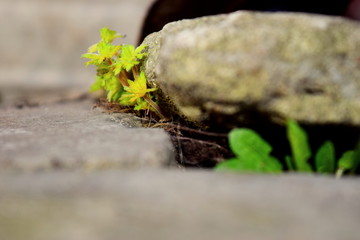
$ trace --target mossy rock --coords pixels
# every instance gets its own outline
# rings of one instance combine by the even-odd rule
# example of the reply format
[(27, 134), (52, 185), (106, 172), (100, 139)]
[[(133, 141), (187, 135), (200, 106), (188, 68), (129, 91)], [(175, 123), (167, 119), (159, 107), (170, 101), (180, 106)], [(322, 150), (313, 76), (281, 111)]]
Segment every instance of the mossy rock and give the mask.
[(253, 121), (267, 121), (281, 124), (288, 118), (311, 124), (341, 124), (360, 127), (360, 24), (340, 17), (293, 13), (267, 13), (240, 11), (233, 13), (174, 22), (165, 26), (162, 31), (150, 35), (143, 41), (147, 46), (148, 55), (142, 66), (149, 81), (160, 89), (158, 96), (159, 104), (171, 115), (209, 125), (219, 125), (228, 128), (245, 125)]

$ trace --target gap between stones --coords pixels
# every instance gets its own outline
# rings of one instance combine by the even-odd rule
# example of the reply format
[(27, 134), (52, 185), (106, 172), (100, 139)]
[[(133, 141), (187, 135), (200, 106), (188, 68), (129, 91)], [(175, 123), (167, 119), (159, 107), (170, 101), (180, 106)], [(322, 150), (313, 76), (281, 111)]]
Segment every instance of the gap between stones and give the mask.
[[(181, 166), (199, 168), (213, 168), (216, 164), (234, 156), (228, 145), (228, 133), (231, 129), (225, 127), (221, 128), (215, 124), (206, 123), (210, 126), (205, 130), (201, 129), (200, 127), (188, 126), (184, 123), (174, 122), (163, 122), (154, 114), (150, 112), (140, 112), (112, 103), (107, 102), (106, 99), (98, 99), (93, 108), (101, 107), (106, 113), (131, 113), (141, 118), (142, 123), (144, 128), (163, 128), (170, 136), (176, 152), (176, 160)], [(350, 150), (351, 146), (355, 146), (359, 140), (359, 136), (353, 133), (360, 132), (360, 128), (353, 126), (334, 124), (327, 124), (319, 126), (303, 123), (301, 125), (306, 131), (313, 151), (319, 148), (324, 141), (329, 140), (333, 142), (336, 148), (336, 154), (337, 160), (346, 150)], [(241, 126), (255, 130), (258, 133), (271, 144), (273, 148), (272, 155), (278, 158), (285, 165), (284, 159), (286, 155), (291, 155), (290, 148), (286, 135), (286, 128), (280, 124), (272, 123), (265, 115), (261, 117), (249, 118), (248, 124)], [(310, 161), (311, 166), (315, 164)]]

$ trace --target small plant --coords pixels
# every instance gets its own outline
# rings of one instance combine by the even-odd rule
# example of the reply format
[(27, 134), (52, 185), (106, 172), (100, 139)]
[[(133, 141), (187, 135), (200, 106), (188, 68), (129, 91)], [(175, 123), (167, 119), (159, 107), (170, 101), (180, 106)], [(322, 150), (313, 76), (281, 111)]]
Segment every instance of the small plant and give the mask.
[(232, 150), (236, 157), (230, 159), (217, 165), (215, 169), (222, 170), (232, 170), (246, 172), (278, 173), (282, 172), (282, 166), (280, 162), (275, 158), (270, 155), (272, 149), (271, 145), (264, 140), (254, 131), (250, 129), (244, 128), (239, 129), (234, 129), (230, 132), (229, 137), (229, 141), (230, 149)]
[(134, 46), (125, 44), (119, 45), (114, 45), (113, 42), (115, 38), (122, 38), (122, 36), (104, 26), (100, 31), (101, 40), (97, 43), (89, 47), (88, 52), (81, 57), (91, 59), (85, 65), (95, 65), (97, 68), (97, 75), (96, 82), (90, 87), (90, 91), (95, 91), (103, 89), (107, 92), (107, 100), (110, 102), (116, 102), (122, 105), (129, 106), (133, 106), (135, 110), (150, 110), (156, 112), (161, 118), (165, 118), (159, 106), (152, 100), (153, 98), (150, 93), (157, 90), (156, 88), (147, 88), (147, 81), (143, 71), (139, 72), (138, 66), (145, 55), (143, 52), (146, 46), (142, 45), (136, 48)]
[[(279, 173), (283, 171), (283, 167), (280, 161), (270, 155), (272, 149), (271, 145), (264, 140), (253, 130), (245, 128), (233, 129), (229, 134), (229, 144), (231, 149), (235, 155), (235, 157), (218, 164), (215, 170), (226, 170), (242, 172), (273, 173)], [(360, 149), (346, 151), (337, 162), (337, 169), (335, 169), (336, 162), (335, 157), (335, 149), (332, 141), (326, 141), (318, 150), (314, 156), (315, 168), (315, 172), (323, 174), (335, 174), (339, 178), (346, 172), (354, 174), (360, 162)], [(309, 161), (312, 155), (306, 132), (293, 120), (287, 121), (287, 136), (291, 148), (292, 156), (285, 156), (285, 162), (289, 171), (310, 172), (314, 171), (309, 163)]]

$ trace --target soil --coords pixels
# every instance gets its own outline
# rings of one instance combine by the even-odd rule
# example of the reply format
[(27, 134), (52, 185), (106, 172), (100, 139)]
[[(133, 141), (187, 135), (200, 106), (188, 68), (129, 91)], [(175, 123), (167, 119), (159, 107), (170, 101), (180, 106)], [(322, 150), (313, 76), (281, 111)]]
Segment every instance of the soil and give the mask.
[(132, 113), (141, 118), (144, 127), (151, 128), (163, 128), (171, 137), (172, 142), (176, 151), (176, 161), (182, 166), (187, 167), (208, 168), (212, 168), (218, 163), (223, 161), (228, 158), (234, 156), (228, 147), (227, 134), (211, 132), (200, 129), (187, 126), (183, 123), (171, 121), (162, 121), (155, 113), (144, 111), (135, 111), (130, 108), (113, 103), (109, 103), (106, 99), (100, 99), (92, 106), (95, 108), (99, 107), (103, 109), (104, 112), (111, 113)]

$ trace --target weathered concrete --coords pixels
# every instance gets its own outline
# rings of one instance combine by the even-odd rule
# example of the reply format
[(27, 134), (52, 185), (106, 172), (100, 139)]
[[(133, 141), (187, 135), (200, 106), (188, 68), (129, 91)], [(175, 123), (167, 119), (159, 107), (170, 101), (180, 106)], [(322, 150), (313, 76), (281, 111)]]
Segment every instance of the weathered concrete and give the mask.
[(86, 169), (93, 170), (97, 169), (116, 168), (161, 167), (165, 166), (175, 159), (172, 144), (168, 135), (162, 129), (143, 129), (139, 119), (129, 114), (106, 114), (97, 109), (91, 110), (92, 102), (88, 100), (71, 101), (49, 104), (43, 104), (39, 106), (25, 105), (20, 109), (9, 107), (0, 109), (0, 171), (7, 170), (47, 170), (63, 168), (70, 169)]
[(265, 13), (240, 11), (235, 13), (174, 22), (165, 26), (163, 30), (148, 37), (144, 41), (148, 46), (149, 55), (144, 65), (148, 79), (162, 89), (165, 95), (170, 98), (187, 117), (200, 121), (209, 119), (214, 121), (223, 120), (219, 125), (233, 123), (232, 127), (247, 123), (249, 114), (264, 114), (272, 121), (280, 123), (289, 118), (311, 124), (344, 124), (360, 126), (360, 64), (359, 60), (360, 38), (360, 24), (343, 18), (306, 14), (284, 13)]
[(0, 174), (0, 238), (8, 240), (63, 240), (128, 239), (169, 240), (197, 239), (216, 240), (220, 239), (293, 240), (315, 240), (319, 239), (336, 240), (357, 240), (359, 236), (358, 227), (360, 220), (360, 185), (358, 179), (349, 179), (337, 180), (327, 177), (291, 175), (274, 176), (236, 175), (199, 171), (192, 171), (149, 170), (145, 171), (111, 171), (91, 173), (92, 174), (61, 172), (21, 174)]

